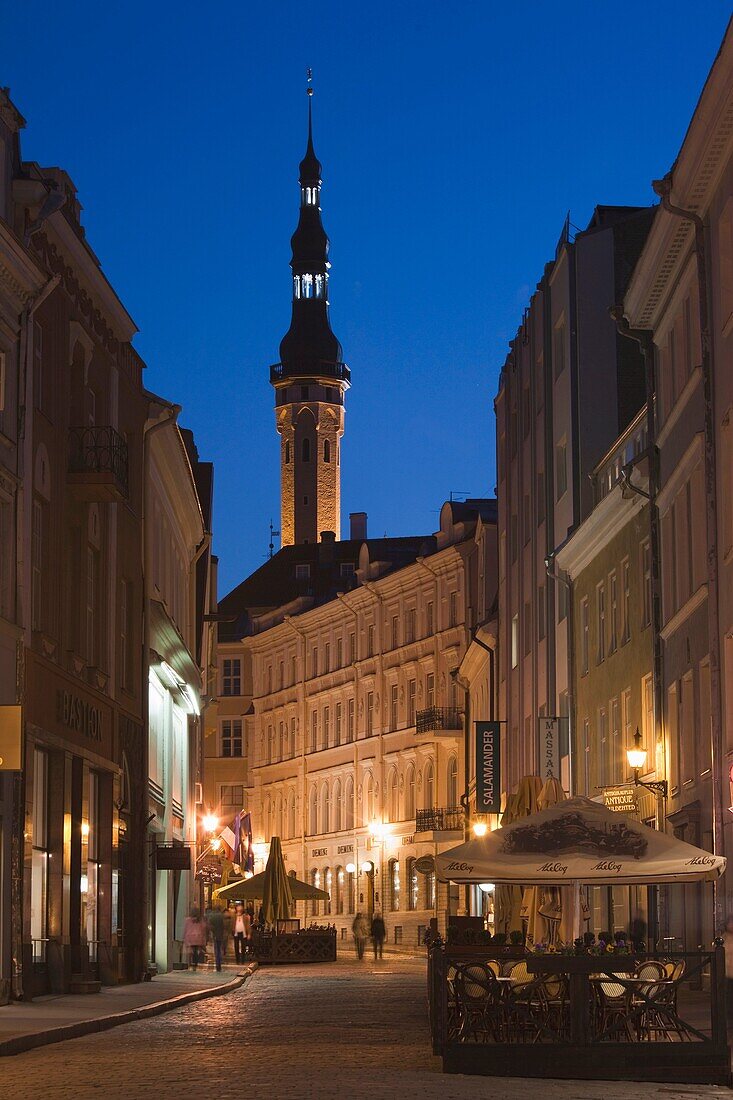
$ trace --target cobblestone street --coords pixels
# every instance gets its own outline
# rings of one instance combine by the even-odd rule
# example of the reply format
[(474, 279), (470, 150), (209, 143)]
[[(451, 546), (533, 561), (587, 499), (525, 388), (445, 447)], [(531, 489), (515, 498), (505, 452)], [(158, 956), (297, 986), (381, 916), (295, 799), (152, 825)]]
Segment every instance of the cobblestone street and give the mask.
[(425, 1007), (425, 960), (390, 958), (378, 964), (345, 960), (338, 964), (260, 969), (242, 990), (180, 1009), (163, 1016), (0, 1060), (2, 1095), (79, 1099), (100, 1096), (114, 1100), (156, 1097), (180, 1100), (216, 1095), (275, 1100), (282, 1098), (388, 1098), (458, 1100), (481, 1098), (516, 1100), (542, 1095), (543, 1100), (623, 1100), (658, 1096), (660, 1100), (731, 1095), (727, 1089), (712, 1087), (505, 1080), (443, 1076), (429, 1049)]

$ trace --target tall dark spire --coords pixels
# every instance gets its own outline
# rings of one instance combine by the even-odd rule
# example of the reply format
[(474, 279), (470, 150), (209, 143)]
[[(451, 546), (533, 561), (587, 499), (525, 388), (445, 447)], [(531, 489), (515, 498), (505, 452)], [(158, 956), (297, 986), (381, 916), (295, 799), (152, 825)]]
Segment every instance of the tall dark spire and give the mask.
[(293, 292), (291, 325), (280, 345), (281, 372), (286, 377), (320, 374), (332, 375), (337, 365), (343, 369), (341, 347), (330, 326), (328, 308), (329, 241), (322, 224), (320, 207), (321, 165), (315, 153), (313, 139), (311, 70), (308, 70), (308, 138), (306, 152), (300, 164), (299, 176), (301, 197), (299, 223), (291, 239), (292, 254)]

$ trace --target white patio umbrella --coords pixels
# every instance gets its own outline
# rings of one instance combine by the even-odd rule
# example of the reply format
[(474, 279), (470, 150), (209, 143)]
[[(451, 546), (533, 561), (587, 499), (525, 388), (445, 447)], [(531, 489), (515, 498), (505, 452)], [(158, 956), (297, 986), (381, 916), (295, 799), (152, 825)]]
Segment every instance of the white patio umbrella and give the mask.
[(574, 936), (580, 932), (580, 885), (614, 884), (623, 885), (686, 882), (715, 879), (725, 871), (726, 860), (647, 827), (586, 798), (576, 797), (557, 804), (479, 838), (475, 838), (438, 855), (436, 865), (439, 880), (464, 884), (490, 882), (498, 884), (569, 885), (573, 887), (575, 903)]

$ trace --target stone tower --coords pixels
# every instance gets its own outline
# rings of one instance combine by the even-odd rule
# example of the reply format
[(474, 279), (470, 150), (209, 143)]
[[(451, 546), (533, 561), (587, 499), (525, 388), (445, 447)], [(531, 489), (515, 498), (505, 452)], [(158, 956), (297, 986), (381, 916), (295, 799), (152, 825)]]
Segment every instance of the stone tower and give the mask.
[(350, 382), (350, 372), (342, 360), (342, 347), (330, 327), (328, 308), (329, 242), (320, 217), (321, 166), (314, 152), (312, 133), (312, 88), (308, 81), (308, 142), (305, 156), (300, 165), (300, 212), (298, 225), (292, 237), (292, 315), (290, 327), (280, 345), (280, 362), (270, 368), (270, 379), (275, 391), (276, 428), (281, 438), (281, 545), (317, 542), (325, 530), (340, 538), (340, 443), (344, 428), (344, 397)]

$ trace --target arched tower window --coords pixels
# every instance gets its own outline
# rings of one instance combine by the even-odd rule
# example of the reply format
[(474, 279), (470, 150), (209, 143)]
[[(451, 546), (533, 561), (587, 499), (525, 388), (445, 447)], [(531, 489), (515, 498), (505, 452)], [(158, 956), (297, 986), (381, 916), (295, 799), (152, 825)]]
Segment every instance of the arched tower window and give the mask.
[(331, 454), (330, 441), (326, 439), (323, 446), (323, 458), (325, 463), (330, 463), (331, 459)]
[(310, 439), (306, 437), (303, 439), (302, 446), (302, 462), (310, 462)]
[(415, 770), (411, 763), (407, 769), (405, 777), (405, 801), (404, 812), (405, 820), (409, 820), (415, 818)]

